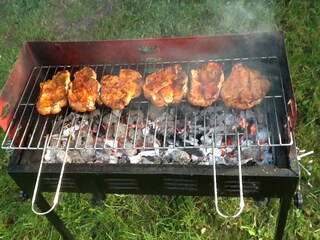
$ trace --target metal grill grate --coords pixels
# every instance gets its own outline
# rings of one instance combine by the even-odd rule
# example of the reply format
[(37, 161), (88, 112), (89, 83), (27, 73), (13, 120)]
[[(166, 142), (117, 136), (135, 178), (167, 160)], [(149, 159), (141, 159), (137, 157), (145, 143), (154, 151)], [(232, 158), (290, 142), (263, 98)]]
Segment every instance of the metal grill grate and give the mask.
[[(156, 144), (158, 149), (166, 149), (170, 141), (175, 148), (194, 149), (197, 144), (189, 141), (197, 141), (197, 128), (202, 128), (203, 135), (220, 142), (234, 144), (228, 140), (236, 137), (235, 131), (229, 129), (228, 124), (220, 124), (228, 122), (229, 113), (240, 121), (250, 119), (250, 124), (255, 126), (255, 134), (249, 143), (244, 142), (242, 146), (250, 145), (269, 146), (280, 146), (291, 145), (293, 141), (287, 114), (287, 100), (284, 96), (284, 90), (278, 57), (270, 57), (225, 59), (219, 59), (211, 60), (221, 64), (225, 71), (225, 76), (229, 76), (233, 64), (240, 63), (258, 70), (269, 78), (271, 85), (271, 89), (261, 105), (242, 111), (226, 108), (220, 99), (208, 108), (191, 107), (185, 99), (178, 105), (169, 106), (161, 109), (163, 118), (161, 123), (152, 121), (153, 106), (142, 97), (132, 101), (122, 112), (116, 112), (116, 114), (106, 107), (98, 105), (98, 110), (92, 113), (76, 113), (67, 107), (57, 115), (45, 116), (40, 116), (34, 107), (39, 93), (39, 83), (51, 78), (56, 72), (66, 69), (70, 71), (72, 75), (84, 66), (43, 66), (35, 67), (30, 75), (24, 91), (2, 143), (2, 148), (9, 149), (44, 149), (44, 139), (48, 135), (50, 144), (47, 149), (66, 149), (62, 140), (67, 138), (66, 132), (74, 131), (73, 142), (68, 148), (73, 149), (92, 149), (96, 150), (103, 149), (154, 149)], [(121, 68), (128, 68), (137, 70), (145, 77), (152, 72), (176, 63), (180, 63), (188, 75), (191, 69), (198, 67), (208, 61), (184, 61), (182, 62), (173, 62), (101, 65), (89, 65), (96, 71), (98, 81), (104, 74), (118, 74)], [(250, 136), (250, 128), (245, 126), (239, 134), (242, 137)], [(186, 129), (192, 129), (194, 135), (193, 140), (187, 139)], [(151, 143), (150, 136), (146, 130), (146, 125), (153, 131)], [(204, 141), (201, 147), (212, 147), (212, 143), (208, 144)], [(162, 139), (161, 144), (157, 144), (157, 137), (160, 133)], [(264, 134), (263, 141), (259, 138)], [(14, 132), (11, 137), (10, 133)]]

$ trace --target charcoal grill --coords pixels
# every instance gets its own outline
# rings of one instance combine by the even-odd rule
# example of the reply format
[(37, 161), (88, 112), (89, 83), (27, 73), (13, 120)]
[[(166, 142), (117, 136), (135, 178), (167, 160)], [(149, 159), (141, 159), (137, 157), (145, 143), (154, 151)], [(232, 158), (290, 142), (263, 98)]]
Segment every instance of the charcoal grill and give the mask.
[[(66, 146), (50, 146), (46, 144), (52, 136), (59, 118), (64, 118), (73, 110), (66, 108), (58, 115), (40, 116), (34, 107), (39, 91), (39, 83), (51, 78), (57, 71), (67, 69), (73, 73), (85, 66), (90, 66), (97, 72), (99, 80), (103, 74), (117, 73), (121, 68), (129, 68), (137, 70), (144, 76), (158, 69), (178, 63), (189, 73), (191, 69), (209, 61), (219, 62), (225, 70), (225, 75), (229, 74), (233, 65), (239, 63), (258, 69), (270, 79), (271, 87), (262, 104), (253, 108), (253, 112), (261, 111), (268, 132), (267, 141), (256, 145), (269, 147), (274, 160), (274, 166), (242, 166), (242, 182), (240, 186), (238, 166), (217, 165), (216, 174), (216, 192), (221, 196), (238, 197), (242, 189), (243, 197), (266, 198), (280, 198), (280, 204), (275, 239), (282, 239), (290, 206), (298, 183), (299, 173), (294, 135), (296, 112), (295, 102), (285, 50), (283, 32), (265, 32), (237, 35), (128, 40), (71, 42), (26, 42), (23, 47), (0, 97), (1, 113), (1, 126), (6, 132), (1, 148), (13, 150), (8, 167), (8, 173), (23, 191), (32, 197), (43, 152), (50, 148), (66, 151)], [(75, 164), (66, 164), (61, 184), (61, 192), (91, 193), (97, 195), (117, 193), (124, 194), (188, 195), (215, 195), (212, 165), (188, 164), (92, 164), (87, 163)], [(36, 203), (41, 211), (46, 212), (50, 207), (41, 192), (55, 192), (59, 181), (61, 163), (43, 164)], [(128, 148), (125, 138), (123, 145), (112, 144), (70, 145), (67, 149), (103, 150), (108, 149), (116, 150)], [(66, 240), (74, 238), (54, 211), (45, 215)], [(152, 103), (141, 97), (133, 101), (125, 110), (130, 113), (131, 109), (138, 108), (148, 113)], [(221, 134), (217, 132), (211, 136), (226, 139), (231, 135), (225, 131)], [(224, 108), (223, 101), (219, 100), (212, 105), (212, 109)], [(152, 150), (154, 146), (150, 148), (145, 144), (132, 147), (138, 150)], [(178, 106), (172, 106), (176, 110), (189, 104), (185, 100)], [(98, 107), (101, 115), (110, 111), (105, 107)], [(195, 149), (184, 143), (176, 148)], [(84, 113), (89, 122), (94, 118), (88, 113)], [(168, 147), (164, 144), (158, 146), (158, 150), (164, 150)], [(171, 133), (168, 128), (162, 137), (166, 138)], [(177, 133), (173, 133), (174, 142)], [(232, 133), (233, 137), (240, 133)], [(248, 134), (242, 131), (242, 135)]]

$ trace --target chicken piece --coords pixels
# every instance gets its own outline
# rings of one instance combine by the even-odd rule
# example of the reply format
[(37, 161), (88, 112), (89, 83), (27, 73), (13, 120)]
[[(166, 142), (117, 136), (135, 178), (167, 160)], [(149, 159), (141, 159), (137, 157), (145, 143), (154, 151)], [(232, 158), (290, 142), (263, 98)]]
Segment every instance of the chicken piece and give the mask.
[(73, 110), (81, 112), (92, 111), (96, 109), (95, 103), (100, 103), (99, 95), (100, 87), (100, 83), (96, 79), (96, 74), (93, 69), (88, 67), (84, 67), (84, 68), (74, 74), (74, 81), (69, 83), (68, 97), (68, 101), (70, 106)]
[(266, 77), (256, 70), (246, 67), (241, 64), (237, 64), (233, 66), (231, 73), (224, 83), (222, 87), (220, 95), (226, 106), (233, 108), (242, 109), (249, 109), (256, 105), (260, 104), (263, 100), (266, 94), (270, 88), (270, 82)]
[(45, 82), (40, 83), (40, 92), (36, 106), (37, 111), (42, 115), (55, 114), (59, 113), (62, 107), (67, 106), (68, 103), (67, 98), (68, 85), (70, 82), (70, 72), (66, 70), (57, 72), (52, 79)]
[(120, 76), (112, 75), (106, 75), (102, 77), (101, 84), (101, 99), (104, 104), (114, 110), (120, 110), (124, 109), (124, 107), (128, 105), (132, 99), (139, 97), (142, 91), (143, 81), (142, 77), (140, 73), (134, 70), (130, 69), (121, 69), (119, 75)]
[(147, 76), (146, 81), (143, 87), (145, 97), (150, 100), (154, 105), (159, 106), (166, 106), (170, 104), (182, 102), (180, 101), (186, 96), (188, 88), (188, 77), (182, 68), (181, 64), (176, 64), (151, 74)]
[(191, 77), (192, 75), (190, 90), (188, 96), (188, 101), (193, 105), (197, 106), (206, 107), (210, 105), (218, 99), (222, 85), (224, 81), (224, 73), (222, 67), (217, 63), (212, 62), (208, 62), (208, 63), (201, 66), (200, 68), (191, 70)]
[(80, 78), (82, 78), (86, 76), (89, 77), (96, 79), (97, 78), (97, 74), (96, 73), (92, 68), (88, 67), (85, 67), (80, 70), (74, 73), (74, 77), (75, 79)]

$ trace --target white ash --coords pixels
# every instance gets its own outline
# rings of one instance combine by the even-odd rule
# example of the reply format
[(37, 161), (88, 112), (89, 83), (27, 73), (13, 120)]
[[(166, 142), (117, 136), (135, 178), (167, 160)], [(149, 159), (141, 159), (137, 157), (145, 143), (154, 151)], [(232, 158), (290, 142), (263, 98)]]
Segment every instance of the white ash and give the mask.
[(263, 142), (267, 142), (268, 140), (268, 132), (266, 127), (264, 126), (258, 126), (257, 131), (257, 137), (259, 141)]
[(271, 165), (275, 163), (269, 146), (259, 146), (268, 141), (270, 134), (267, 130), (263, 107), (244, 111), (228, 109), (221, 106), (202, 108), (191, 106), (187, 103), (183, 105), (158, 108), (151, 105), (145, 110), (135, 106), (119, 111), (109, 111), (97, 110), (87, 114), (70, 113), (64, 120), (61, 116), (54, 126), (49, 144), (45, 156), (46, 163), (61, 162), (61, 157), (65, 152), (68, 137), (71, 135), (67, 161), (75, 163), (143, 164), (203, 164), (210, 165), (215, 161), (219, 164), (238, 165), (238, 144), (240, 144), (242, 164), (251, 163), (261, 165)]
[(116, 123), (118, 122), (120, 117), (121, 117), (122, 111), (120, 110), (112, 110), (111, 112), (106, 114), (103, 118), (103, 123)]
[(142, 157), (150, 156), (152, 157), (161, 155), (160, 154), (160, 153), (159, 149), (155, 148), (154, 150), (142, 151), (137, 154), (137, 155), (129, 157), (130, 161), (130, 163), (139, 163), (141, 161)]
[(128, 142), (127, 144), (126, 142), (126, 145), (124, 149), (120, 150), (121, 152), (129, 157), (130, 157), (134, 156), (138, 154), (138, 149), (134, 147), (133, 143)]
[(184, 165), (188, 164), (191, 160), (191, 156), (186, 152), (178, 149), (172, 148), (171, 149), (169, 148), (166, 152), (164, 158), (165, 156), (165, 161), (168, 163), (176, 163)]
[(129, 114), (128, 119), (127, 121), (128, 125), (136, 124), (140, 124), (144, 123), (145, 119), (145, 115), (142, 110), (138, 109), (137, 109), (130, 111), (130, 116)]

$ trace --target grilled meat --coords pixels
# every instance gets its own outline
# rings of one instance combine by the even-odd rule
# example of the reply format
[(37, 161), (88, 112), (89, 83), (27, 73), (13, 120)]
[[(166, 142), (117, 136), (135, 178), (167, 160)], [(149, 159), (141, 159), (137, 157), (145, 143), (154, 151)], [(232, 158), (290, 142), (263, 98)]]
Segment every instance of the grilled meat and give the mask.
[(82, 78), (86, 76), (89, 77), (96, 79), (97, 78), (97, 74), (96, 73), (92, 68), (88, 67), (85, 67), (80, 70), (74, 73), (74, 77), (75, 79), (80, 78)]
[(52, 79), (45, 82), (40, 83), (40, 93), (36, 104), (36, 108), (39, 113), (43, 115), (56, 114), (60, 112), (62, 107), (67, 106), (68, 103), (67, 98), (68, 85), (70, 82), (70, 72), (66, 70), (62, 70), (55, 74)]
[(120, 76), (112, 75), (106, 75), (102, 77), (101, 84), (101, 99), (104, 104), (114, 110), (121, 110), (130, 103), (131, 100), (139, 96), (142, 91), (143, 81), (142, 77), (140, 73), (134, 70), (130, 69), (121, 69), (119, 75)]
[(210, 105), (218, 99), (222, 85), (224, 81), (224, 73), (222, 67), (218, 64), (213, 62), (209, 62), (209, 63), (202, 65), (200, 68), (191, 70), (191, 77), (192, 75), (190, 90), (188, 96), (188, 101), (193, 105), (197, 106), (206, 107)]
[(71, 108), (77, 111), (81, 112), (92, 111), (96, 109), (95, 105), (97, 101), (100, 104), (99, 93), (100, 89), (100, 85), (96, 78), (96, 74), (93, 69), (88, 67), (84, 67), (84, 68), (74, 74), (74, 81), (69, 83), (68, 97), (68, 101)]
[(256, 70), (246, 67), (241, 64), (237, 64), (233, 66), (231, 73), (224, 83), (222, 87), (220, 95), (226, 106), (233, 108), (242, 109), (248, 109), (262, 102), (266, 94), (270, 88), (270, 82), (266, 77)]
[(174, 103), (178, 103), (186, 96), (188, 88), (187, 83), (188, 85), (188, 77), (182, 68), (181, 64), (176, 64), (151, 74), (147, 76), (146, 81), (143, 87), (145, 97), (150, 100), (151, 100), (154, 105), (159, 106), (165, 106)]

